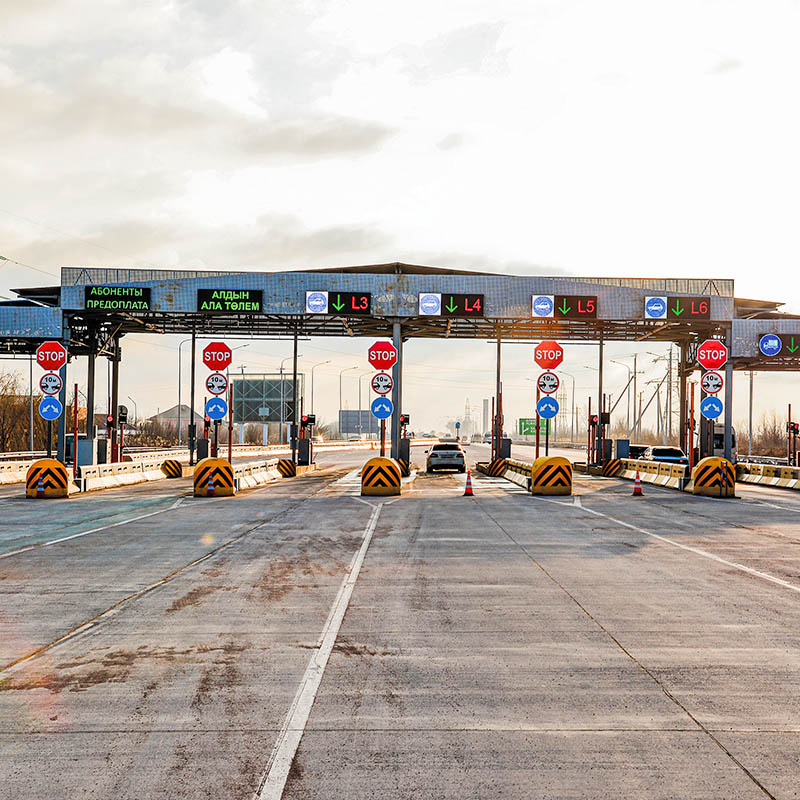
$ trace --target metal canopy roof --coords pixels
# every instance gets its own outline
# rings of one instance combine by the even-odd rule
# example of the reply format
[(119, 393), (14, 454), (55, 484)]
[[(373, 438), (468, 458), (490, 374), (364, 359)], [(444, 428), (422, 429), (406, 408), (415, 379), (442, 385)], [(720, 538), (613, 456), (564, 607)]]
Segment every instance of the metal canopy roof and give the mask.
[[(61, 272), (61, 286), (15, 290), (22, 300), (0, 306), (0, 346), (8, 352), (29, 352), (44, 338), (69, 338), (71, 352), (78, 355), (94, 351), (111, 336), (146, 332), (240, 338), (300, 336), (391, 336), (393, 321), (401, 321), (405, 338), (475, 338), (537, 341), (546, 338), (569, 340), (673, 341), (692, 345), (709, 336), (726, 336), (729, 329), (734, 330), (734, 357), (755, 358), (749, 331), (737, 336), (738, 322), (757, 322), (767, 326), (787, 325), (800, 336), (800, 318), (777, 313), (779, 302), (735, 298), (733, 279), (625, 278), (514, 275), (396, 263), (269, 272), (160, 270), (95, 267), (64, 267)], [(709, 297), (711, 319), (690, 322), (643, 320), (644, 297), (653, 295)], [(92, 312), (85, 309), (85, 288), (100, 285), (149, 288), (149, 311)], [(373, 298), (371, 316), (313, 315), (304, 312), (306, 291), (369, 292)], [(262, 313), (210, 314), (197, 312), (197, 292), (201, 289), (260, 290), (263, 294)], [(530, 299), (537, 295), (562, 295), (597, 298), (597, 319), (533, 319)], [(458, 317), (419, 316), (418, 294), (426, 292), (484, 295), (484, 316)]]

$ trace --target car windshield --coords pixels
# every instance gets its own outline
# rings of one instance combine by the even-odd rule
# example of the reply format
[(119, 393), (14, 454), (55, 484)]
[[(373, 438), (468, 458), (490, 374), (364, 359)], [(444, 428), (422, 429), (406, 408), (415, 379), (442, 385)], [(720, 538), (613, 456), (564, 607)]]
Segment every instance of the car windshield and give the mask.
[(657, 447), (652, 450), (654, 457), (671, 457), (684, 458), (685, 454), (679, 448), (669, 447)]
[(460, 445), (456, 444), (438, 444), (433, 446), (432, 451), (460, 451)]

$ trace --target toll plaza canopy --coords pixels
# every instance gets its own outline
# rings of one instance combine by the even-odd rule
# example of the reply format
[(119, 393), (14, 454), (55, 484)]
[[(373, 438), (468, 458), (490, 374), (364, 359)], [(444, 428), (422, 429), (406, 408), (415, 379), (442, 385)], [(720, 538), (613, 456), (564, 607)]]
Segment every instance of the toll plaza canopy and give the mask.
[[(103, 343), (131, 332), (229, 337), (332, 336), (391, 337), (394, 323), (401, 322), (403, 338), (472, 338), (514, 340), (659, 340), (683, 344), (689, 353), (708, 336), (728, 341), (735, 369), (796, 369), (800, 364), (800, 317), (777, 312), (782, 303), (736, 298), (733, 279), (590, 278), (566, 276), (523, 276), (392, 263), (378, 265), (272, 272), (192, 271), (79, 267), (63, 267), (60, 286), (14, 290), (18, 298), (0, 304), (0, 344), (6, 353), (31, 353), (42, 340), (60, 339), (74, 356), (101, 352)], [(767, 334), (774, 338), (766, 353), (760, 345)]]

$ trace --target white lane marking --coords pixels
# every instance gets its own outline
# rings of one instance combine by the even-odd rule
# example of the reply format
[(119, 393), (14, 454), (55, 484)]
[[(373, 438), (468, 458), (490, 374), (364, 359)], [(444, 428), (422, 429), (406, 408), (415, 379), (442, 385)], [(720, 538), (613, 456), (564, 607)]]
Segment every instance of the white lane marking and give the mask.
[[(707, 551), (677, 542), (668, 538), (615, 518), (596, 510), (581, 506), (582, 511), (602, 517), (608, 520), (686, 551), (691, 552), (719, 563), (760, 578), (800, 594), (800, 587), (764, 572), (727, 560)], [(546, 502), (552, 502), (559, 505), (566, 505), (538, 496), (533, 496), (538, 500)]]
[(575, 506), (579, 508), (583, 508), (582, 505), (581, 500), (579, 495), (575, 495), (574, 498), (574, 506)]
[(182, 497), (169, 507), (121, 521), (45, 542), (34, 544), (6, 553), (0, 555), (0, 560), (36, 549), (52, 546), (56, 544), (106, 530), (121, 526), (157, 515), (170, 511), (178, 507), (184, 498)]
[(374, 506), (364, 533), (361, 547), (354, 556), (331, 608), (316, 649), (310, 659), (297, 693), (289, 710), (285, 723), (273, 749), (267, 768), (255, 796), (259, 800), (280, 800), (284, 790), (290, 768), (302, 737), (331, 652), (336, 640), (357, 579), (384, 503)]

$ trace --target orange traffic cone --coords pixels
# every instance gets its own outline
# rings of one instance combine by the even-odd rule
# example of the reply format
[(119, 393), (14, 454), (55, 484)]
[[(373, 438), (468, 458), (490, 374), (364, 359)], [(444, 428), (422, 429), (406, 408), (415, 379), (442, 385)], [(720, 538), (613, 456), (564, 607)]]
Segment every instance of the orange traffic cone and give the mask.
[(643, 496), (640, 477), (638, 468), (637, 470), (635, 478), (633, 496), (635, 497), (639, 497)]
[(471, 479), (471, 472), (467, 471), (466, 483), (465, 487), (465, 491), (463, 496), (474, 496)]
[(210, 475), (209, 477), (207, 487), (207, 496), (215, 496), (215, 489), (213, 479)]

